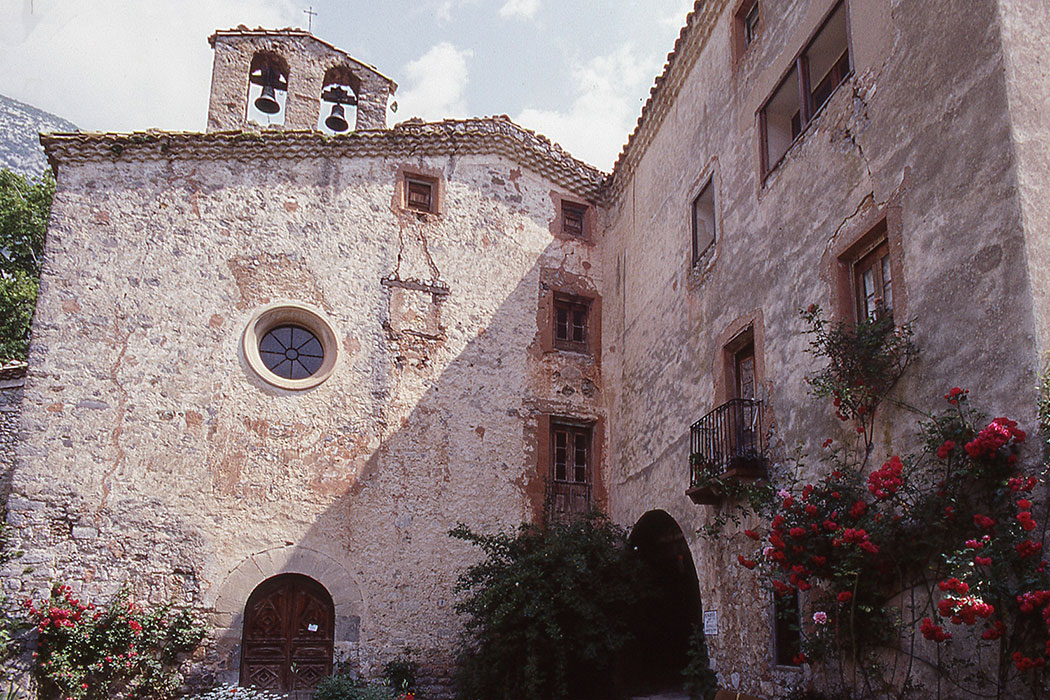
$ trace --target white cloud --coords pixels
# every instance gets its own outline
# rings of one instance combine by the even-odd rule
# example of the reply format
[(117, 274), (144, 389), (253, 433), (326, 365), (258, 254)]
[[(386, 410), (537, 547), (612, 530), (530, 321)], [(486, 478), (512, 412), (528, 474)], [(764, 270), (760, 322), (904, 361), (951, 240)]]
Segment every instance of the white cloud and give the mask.
[(398, 121), (412, 117), (421, 117), (428, 120), (437, 120), (449, 117), (465, 117), (467, 113), (464, 97), (469, 77), (469, 61), (473, 56), (473, 50), (461, 50), (446, 41), (433, 47), (420, 58), (407, 64), (402, 72), (407, 78), (407, 88), (399, 91), (397, 97), (399, 108)]
[(453, 12), (461, 7), (475, 4), (480, 0), (438, 0), (434, 6), (434, 12), (437, 18), (443, 22), (451, 22), (452, 18)]
[(677, 30), (684, 26), (687, 15), (694, 9), (695, 0), (669, 0), (659, 15), (658, 24)]
[(239, 25), (277, 27), (305, 25), (300, 8), (290, 0), (180, 0), (137, 0), (131, 3), (108, 0), (25, 0), (0, 1), (0, 93), (54, 113), (88, 130), (125, 131), (153, 128), (204, 130), (213, 54), (206, 40), (215, 30)]
[(511, 17), (534, 18), (540, 8), (540, 0), (507, 0), (505, 4), (500, 9), (499, 13), (501, 17)]
[(616, 157), (634, 126), (642, 106), (641, 96), (647, 96), (647, 88), (659, 68), (658, 62), (638, 60), (631, 45), (620, 46), (613, 54), (596, 57), (572, 70), (572, 75), (580, 90), (566, 111), (543, 110), (527, 108), (517, 116), (516, 121), (524, 126), (542, 133), (564, 147), (575, 156), (605, 170), (611, 169)]

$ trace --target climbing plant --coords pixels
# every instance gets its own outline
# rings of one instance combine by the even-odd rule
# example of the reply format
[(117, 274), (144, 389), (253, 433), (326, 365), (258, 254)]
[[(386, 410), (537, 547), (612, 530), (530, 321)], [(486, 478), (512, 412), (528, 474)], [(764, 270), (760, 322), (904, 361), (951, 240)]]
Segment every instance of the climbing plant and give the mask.
[(34, 671), (38, 681), (42, 700), (164, 699), (174, 696), (182, 680), (178, 668), (187, 655), (199, 645), (206, 632), (205, 625), (190, 612), (168, 605), (147, 609), (132, 601), (123, 590), (104, 606), (83, 602), (67, 585), (56, 585), (47, 599), (40, 601), (27, 600), (25, 604), (29, 617), (36, 625), (38, 650), (34, 654)]
[[(884, 313), (850, 327), (825, 321), (816, 306), (803, 312), (813, 340), (812, 351), (827, 363), (808, 379), (815, 397), (829, 399), (838, 418), (851, 428), (845, 438), (824, 440), (821, 470), (810, 470), (799, 462), (793, 476), (776, 485), (775, 498), (757, 512), (759, 526), (743, 531), (754, 545), (738, 555), (739, 565), (763, 574), (778, 596), (801, 594), (803, 645), (795, 663), (818, 665), (828, 687), (846, 688), (861, 697), (1002, 697), (1016, 684), (1028, 685), (1035, 698), (1050, 692), (1046, 667), (1050, 659), (1050, 570), (1042, 552), (1047, 528), (1045, 467), (1025, 468), (1045, 455), (1032, 455), (1027, 434), (1009, 417), (987, 418), (972, 406), (968, 390), (956, 386), (944, 393), (944, 409), (918, 417), (914, 451), (893, 453), (877, 468), (871, 463), (876, 411), (917, 353), (907, 326), (897, 328)], [(1040, 431), (1045, 443), (1050, 423), (1050, 402), (1043, 393)]]

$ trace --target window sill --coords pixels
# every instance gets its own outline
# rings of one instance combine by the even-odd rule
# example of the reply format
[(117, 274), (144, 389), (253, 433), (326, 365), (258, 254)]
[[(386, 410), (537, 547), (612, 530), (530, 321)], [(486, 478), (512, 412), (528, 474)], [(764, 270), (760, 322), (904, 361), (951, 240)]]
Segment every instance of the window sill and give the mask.
[(832, 91), (823, 105), (816, 112), (793, 140), (784, 153), (761, 177), (762, 187), (765, 188), (769, 179), (798, 147), (800, 148), (799, 144), (804, 141), (809, 133), (817, 127), (813, 125), (820, 122), (823, 115), (832, 101), (844, 85), (851, 82), (854, 74), (851, 70)]
[(589, 358), (593, 358), (594, 354), (590, 348), (570, 347), (555, 345), (551, 348), (550, 352), (582, 356)]

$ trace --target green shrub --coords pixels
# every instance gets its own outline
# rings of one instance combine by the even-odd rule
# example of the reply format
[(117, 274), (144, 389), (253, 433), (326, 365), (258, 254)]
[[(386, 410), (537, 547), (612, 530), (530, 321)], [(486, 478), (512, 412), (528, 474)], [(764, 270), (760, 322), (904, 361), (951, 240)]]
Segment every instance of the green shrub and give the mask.
[(645, 597), (642, 568), (626, 543), (625, 532), (598, 513), (569, 524), (522, 525), (516, 534), (479, 535), (460, 524), (450, 535), (478, 546), (487, 557), (461, 575), (456, 590), (464, 595), (456, 609), (469, 616), (466, 622), (467, 634), (459, 650), (458, 695), (465, 700), (540, 700), (608, 698), (622, 694), (625, 650), (632, 638), (627, 612)]
[(384, 666), (383, 675), (386, 682), (389, 686), (399, 692), (406, 692), (411, 690), (415, 687), (416, 677), (418, 670), (418, 665), (413, 661), (403, 658), (399, 658), (389, 662)]
[(25, 359), (28, 348), (30, 327), (37, 294), (45, 234), (54, 190), (54, 180), (48, 172), (42, 180), (34, 181), (12, 172), (0, 168), (0, 362)]
[(685, 680), (684, 688), (692, 700), (712, 700), (718, 690), (717, 679), (714, 671), (710, 668), (710, 664), (705, 635), (701, 628), (696, 627), (690, 637), (688, 651), (688, 662), (682, 673)]

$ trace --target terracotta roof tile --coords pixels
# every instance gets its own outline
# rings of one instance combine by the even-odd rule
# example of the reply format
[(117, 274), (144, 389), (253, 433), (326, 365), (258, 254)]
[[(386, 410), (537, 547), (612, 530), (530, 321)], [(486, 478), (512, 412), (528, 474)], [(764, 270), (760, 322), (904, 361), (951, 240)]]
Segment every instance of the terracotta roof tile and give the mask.
[(483, 154), (502, 155), (547, 177), (552, 181), (592, 201), (601, 199), (607, 174), (576, 159), (545, 137), (515, 124), (505, 115), (491, 117), (433, 122), (408, 121), (386, 130), (367, 130), (332, 136), (316, 131), (289, 131), (274, 129), (255, 131), (228, 131), (207, 133), (154, 131), (130, 133), (97, 133), (43, 134), (40, 138), (53, 168), (59, 173), (62, 164), (103, 160), (149, 160), (171, 158), (187, 158), (242, 161), (265, 159), (322, 157), (378, 157), (458, 154)]
[(615, 163), (609, 184), (609, 193), (612, 197), (626, 185), (656, 132), (664, 120), (680, 90), (682, 85), (710, 37), (719, 16), (728, 3), (728, 0), (696, 0), (676, 41), (673, 50), (669, 53), (662, 73), (657, 77), (633, 131)]

